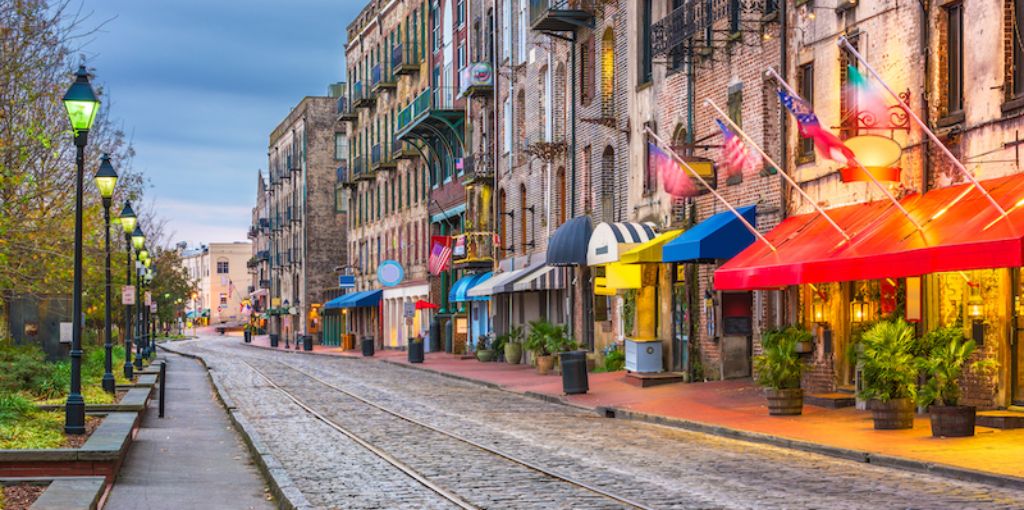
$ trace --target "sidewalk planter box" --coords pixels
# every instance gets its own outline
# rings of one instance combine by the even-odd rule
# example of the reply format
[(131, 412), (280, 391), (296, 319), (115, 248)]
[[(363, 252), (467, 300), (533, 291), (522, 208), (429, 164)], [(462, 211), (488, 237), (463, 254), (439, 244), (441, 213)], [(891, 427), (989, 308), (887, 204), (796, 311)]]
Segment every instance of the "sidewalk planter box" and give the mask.
[(940, 406), (932, 405), (929, 409), (932, 437), (969, 437), (975, 435), (976, 407), (972, 406)]
[(277, 334), (269, 334), (270, 346), (275, 348), (279, 346), (280, 336)]
[(0, 479), (0, 484), (4, 487), (22, 485), (45, 486), (45, 489), (30, 507), (33, 510), (96, 510), (105, 496), (106, 483), (104, 477), (29, 477), (27, 478), (12, 478)]
[(802, 414), (803, 398), (803, 394), (802, 389), (798, 388), (790, 389), (778, 389), (766, 388), (765, 391), (770, 415), (775, 416), (790, 416)]
[(361, 340), (362, 354), (365, 357), (373, 357), (375, 349), (374, 339), (370, 337), (366, 337)]
[(576, 351), (563, 352), (559, 354), (563, 387), (563, 392), (568, 395), (575, 394), (586, 394), (589, 390), (589, 386), (587, 368), (587, 355), (586, 351), (578, 350)]
[(408, 343), (408, 350), (407, 354), (409, 363), (424, 363), (424, 342), (420, 341), (416, 342), (414, 341)]
[(894, 399), (884, 402), (876, 400), (870, 401), (869, 404), (874, 422), (874, 428), (877, 430), (888, 430), (909, 429), (913, 428), (913, 423), (915, 408), (913, 401), (907, 397), (902, 399)]

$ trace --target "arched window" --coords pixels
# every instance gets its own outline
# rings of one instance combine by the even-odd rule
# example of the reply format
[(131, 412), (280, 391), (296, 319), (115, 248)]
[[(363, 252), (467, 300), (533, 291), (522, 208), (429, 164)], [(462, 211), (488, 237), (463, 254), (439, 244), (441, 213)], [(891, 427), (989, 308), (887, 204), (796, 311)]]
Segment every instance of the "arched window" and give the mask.
[(615, 173), (614, 169), (615, 157), (614, 149), (609, 145), (603, 151), (601, 163), (601, 217), (604, 222), (615, 222), (617, 217), (616, 211), (615, 188)]
[(528, 246), (527, 217), (527, 201), (526, 188), (525, 184), (520, 184), (520, 200), (518, 212), (519, 214), (519, 224), (521, 235), (520, 237), (521, 253), (526, 253)]
[(511, 245), (510, 241), (507, 237), (507, 226), (506, 221), (507, 201), (506, 191), (503, 187), (499, 192), (499, 201), (498, 199), (499, 209), (498, 213), (500, 218), (499, 227), (499, 239), (500, 247), (502, 251), (506, 250)]
[(615, 63), (615, 37), (612, 28), (607, 28), (602, 38), (601, 56), (601, 98), (602, 116), (607, 118), (614, 116)]
[(567, 216), (567, 210), (566, 175), (565, 168), (560, 166), (557, 171), (556, 175), (557, 197), (557, 227), (565, 223)]

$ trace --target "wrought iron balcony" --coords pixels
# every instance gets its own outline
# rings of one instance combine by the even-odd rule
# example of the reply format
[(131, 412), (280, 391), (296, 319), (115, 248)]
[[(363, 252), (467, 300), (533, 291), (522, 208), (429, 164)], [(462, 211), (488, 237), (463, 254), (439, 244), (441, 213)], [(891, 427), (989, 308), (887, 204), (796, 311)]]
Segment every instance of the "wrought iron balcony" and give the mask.
[(396, 88), (397, 84), (392, 76), (388, 76), (381, 64), (376, 64), (371, 70), (371, 90), (376, 93), (384, 89), (392, 89)]
[(270, 254), (269, 250), (259, 250), (261, 251), (257, 251), (255, 256), (257, 260), (261, 262), (270, 260)]
[(365, 89), (362, 82), (360, 81), (354, 84), (351, 91), (352, 105), (357, 108), (372, 108), (375, 104), (376, 98)]
[(391, 57), (392, 65), (392, 71), (396, 76), (407, 75), (418, 73), (420, 66), (420, 62), (415, 54), (415, 50), (411, 45), (400, 43), (393, 48)]
[(396, 160), (407, 159), (414, 159), (420, 157), (420, 153), (410, 145), (412, 142), (405, 142), (395, 139), (393, 139), (391, 147), (392, 149), (392, 158)]
[(301, 171), (301, 160), (296, 154), (295, 156), (289, 155), (287, 158), (287, 168), (292, 172), (297, 172)]
[(266, 231), (268, 231), (270, 227), (270, 220), (267, 218), (259, 218), (258, 222), (258, 226), (261, 230)]
[(384, 171), (393, 169), (397, 167), (397, 163), (393, 159), (387, 144), (376, 144), (371, 149), (371, 169), (374, 171)]
[(337, 103), (337, 110), (338, 120), (343, 121), (354, 121), (358, 120), (358, 115), (354, 108), (351, 106), (347, 97), (339, 97)]
[(365, 156), (357, 156), (352, 159), (353, 168), (352, 166), (352, 178), (356, 180), (372, 180), (375, 178), (373, 173), (369, 169)]
[(491, 232), (470, 232), (453, 236), (453, 250), (452, 259), (456, 268), (463, 269), (474, 267), (492, 267), (494, 259), (495, 234)]
[[(777, 0), (687, 0), (684, 4), (676, 8), (663, 18), (651, 25), (652, 49), (652, 56), (667, 56), (676, 59), (689, 59), (695, 51), (710, 51), (716, 43), (724, 43), (735, 40), (732, 35), (754, 24), (760, 25), (775, 20), (778, 16), (772, 16), (777, 8)], [(735, 11), (737, 26), (725, 28), (721, 30), (715, 29), (716, 23), (729, 19)]]
[(552, 32), (573, 32), (580, 29), (594, 26), (595, 3), (602, 0), (530, 0), (530, 28), (537, 31)]
[(257, 237), (258, 231), (256, 225), (252, 225), (248, 230), (247, 234), (247, 238), (252, 239), (256, 237)]
[(264, 280), (259, 280), (259, 288), (268, 289), (271, 287), (270, 280), (266, 279), (262, 279)]
[(475, 95), (488, 94), (493, 93), (494, 74), (492, 66), (486, 62), (478, 62), (463, 68), (460, 72), (460, 97), (471, 97)]

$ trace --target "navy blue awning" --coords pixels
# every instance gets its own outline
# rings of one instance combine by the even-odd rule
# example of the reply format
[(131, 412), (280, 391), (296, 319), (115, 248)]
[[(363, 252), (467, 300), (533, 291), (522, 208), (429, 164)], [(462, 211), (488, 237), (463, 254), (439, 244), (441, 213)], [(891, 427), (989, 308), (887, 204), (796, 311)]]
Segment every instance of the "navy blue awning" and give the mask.
[(480, 297), (473, 297), (467, 295), (468, 290), (487, 280), (492, 276), (492, 272), (487, 272), (468, 275), (462, 277), (453, 284), (450, 290), (449, 297), (449, 302), (482, 301), (490, 300), (488, 296)]
[(344, 294), (328, 301), (323, 305), (322, 309), (325, 310), (339, 309), (343, 307), (341, 305), (348, 297), (352, 296), (349, 294)]
[[(681, 262), (723, 259), (730, 259), (755, 241), (754, 236), (731, 211), (725, 211), (714, 215), (690, 229), (672, 241), (664, 245), (662, 253), (664, 262)], [(756, 206), (752, 205), (736, 209), (751, 225), (756, 226)]]
[(567, 221), (555, 230), (548, 242), (546, 258), (546, 264), (553, 266), (565, 266), (578, 265), (583, 266), (587, 264), (587, 248), (592, 232), (592, 224), (589, 216), (580, 216)]
[(352, 293), (341, 296), (330, 301), (324, 305), (324, 310), (332, 309), (366, 307), (371, 307), (376, 306), (380, 303), (382, 295), (382, 290), (377, 289)]

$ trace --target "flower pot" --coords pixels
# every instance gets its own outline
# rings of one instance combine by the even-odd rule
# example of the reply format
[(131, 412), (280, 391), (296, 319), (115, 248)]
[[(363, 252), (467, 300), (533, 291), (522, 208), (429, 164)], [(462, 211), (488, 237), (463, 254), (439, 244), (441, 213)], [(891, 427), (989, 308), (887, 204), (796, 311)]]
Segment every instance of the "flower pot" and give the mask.
[(488, 362), (493, 360), (496, 351), (489, 349), (478, 349), (475, 354), (478, 361), (483, 362)]
[(938, 406), (934, 405), (929, 408), (932, 437), (968, 437), (974, 435), (976, 412), (976, 406)]
[(538, 374), (542, 375), (546, 375), (550, 373), (554, 367), (555, 357), (548, 355), (546, 356), (537, 356), (536, 361), (536, 365)]
[(802, 388), (784, 389), (780, 389), (766, 388), (765, 392), (767, 400), (770, 415), (775, 416), (789, 416), (802, 414), (803, 398)]
[(505, 344), (504, 349), (505, 361), (510, 364), (518, 364), (521, 362), (522, 354), (522, 344), (510, 342)]
[(884, 402), (876, 400), (872, 400), (869, 404), (872, 414), (875, 430), (881, 430), (909, 429), (913, 428), (914, 411), (915, 409), (913, 401), (908, 398), (901, 398), (899, 399), (894, 399)]

